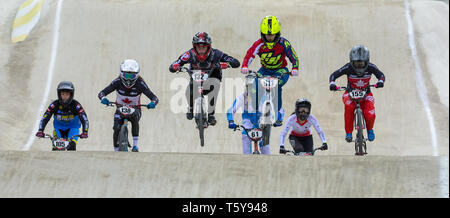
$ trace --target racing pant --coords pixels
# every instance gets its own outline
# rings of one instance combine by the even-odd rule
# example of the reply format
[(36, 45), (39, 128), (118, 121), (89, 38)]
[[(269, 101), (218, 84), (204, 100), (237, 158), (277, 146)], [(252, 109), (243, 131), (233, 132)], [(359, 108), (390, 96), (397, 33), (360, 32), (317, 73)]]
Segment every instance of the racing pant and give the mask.
[[(203, 84), (203, 94), (208, 97), (209, 102), (208, 105), (207, 111), (208, 115), (214, 115), (217, 98), (220, 88), (220, 83), (221, 81), (217, 78), (213, 77), (209, 77)], [(196, 82), (195, 82), (191, 79), (189, 84), (186, 89), (185, 95), (187, 100), (189, 104), (188, 112), (192, 112), (193, 110), (194, 100), (200, 95), (198, 91), (198, 86), (200, 86), (201, 85)]]
[[(367, 130), (369, 130), (373, 129), (374, 124), (376, 116), (375, 114), (374, 99), (373, 95), (370, 91), (370, 93), (367, 93), (364, 99), (360, 101), (360, 106), (362, 110), (366, 125)], [(353, 132), (354, 118), (354, 114), (356, 107), (356, 102), (351, 99), (348, 93), (349, 92), (345, 92), (342, 97), (342, 100), (345, 106), (344, 118), (345, 120), (345, 131), (347, 134)]]
[[(286, 84), (289, 79), (289, 74), (283, 74), (289, 72), (288, 68), (286, 67), (284, 68), (271, 70), (267, 69), (261, 67), (257, 72), (263, 75), (278, 76), (282, 74), (281, 80), (279, 81), (278, 88), (278, 103), (277, 101), (278, 108), (277, 108), (279, 112), (278, 113), (277, 120), (282, 120), (283, 118), (283, 114), (280, 113), (280, 110), (282, 106), (282, 87)], [(259, 85), (261, 84), (256, 83)]]
[[(124, 122), (124, 118), (122, 114), (117, 110), (116, 109), (116, 113), (114, 115), (114, 122), (113, 131), (114, 129), (113, 138), (113, 144), (114, 148), (120, 146), (117, 144), (118, 136), (120, 132), (120, 130)], [(137, 108), (136, 108), (134, 113), (126, 117), (131, 124), (132, 126), (132, 134), (133, 138), (139, 136), (139, 121), (141, 117), (141, 109)]]
[[(59, 138), (63, 138), (70, 139), (72, 136), (80, 134), (79, 133), (79, 127), (77, 128), (71, 128), (54, 126), (53, 136)], [(69, 146), (68, 144), (67, 150), (71, 150), (75, 151), (78, 138), (80, 137), (76, 136), (71, 140), (69, 142)]]
[(291, 135), (289, 137), (289, 141), (292, 146), (292, 147), (296, 153), (303, 152), (312, 152), (313, 150), (313, 139), (312, 135), (302, 137)]

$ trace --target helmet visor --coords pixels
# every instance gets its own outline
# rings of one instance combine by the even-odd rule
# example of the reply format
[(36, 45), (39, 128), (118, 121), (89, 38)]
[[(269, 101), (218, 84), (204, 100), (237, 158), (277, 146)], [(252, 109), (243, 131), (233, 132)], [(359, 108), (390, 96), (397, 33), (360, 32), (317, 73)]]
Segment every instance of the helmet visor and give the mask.
[(137, 74), (133, 72), (123, 72), (122, 74), (124, 79), (127, 80), (133, 80), (137, 78)]
[(353, 61), (353, 66), (357, 69), (364, 69), (366, 66), (366, 62), (364, 61)]
[(309, 114), (309, 109), (305, 107), (298, 107), (300, 108), (296, 111), (300, 114)]

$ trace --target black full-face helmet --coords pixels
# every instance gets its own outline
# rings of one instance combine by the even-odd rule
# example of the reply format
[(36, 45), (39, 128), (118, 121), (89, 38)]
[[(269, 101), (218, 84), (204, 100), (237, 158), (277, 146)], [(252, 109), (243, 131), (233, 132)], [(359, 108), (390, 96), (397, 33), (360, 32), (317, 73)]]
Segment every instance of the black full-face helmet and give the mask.
[[(57, 92), (59, 103), (64, 106), (65, 106), (69, 105), (72, 101), (74, 97), (74, 93), (75, 89), (73, 83), (69, 81), (63, 81), (59, 83), (57, 88)], [(65, 91), (63, 92), (68, 92), (70, 93), (70, 97), (67, 101), (63, 101), (61, 97), (61, 92)]]
[[(301, 120), (306, 120), (308, 118), (311, 111), (311, 103), (308, 99), (304, 98), (301, 98), (297, 100), (295, 104), (295, 113), (297, 117)], [(306, 113), (301, 113), (299, 112), (299, 108), (308, 108), (308, 112)]]

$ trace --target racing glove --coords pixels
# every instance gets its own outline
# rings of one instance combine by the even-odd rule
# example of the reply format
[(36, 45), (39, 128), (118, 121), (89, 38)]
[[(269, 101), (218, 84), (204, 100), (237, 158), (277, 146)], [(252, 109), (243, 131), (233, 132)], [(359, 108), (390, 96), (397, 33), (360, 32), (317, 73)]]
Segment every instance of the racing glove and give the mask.
[(328, 147), (326, 142), (322, 144), (322, 149), (320, 150), (328, 150)]
[(101, 103), (107, 105), (111, 104), (110, 103), (109, 100), (105, 97), (104, 96), (101, 100)]
[(88, 138), (88, 133), (87, 132), (83, 132), (80, 136), (80, 138), (84, 138), (82, 139), (87, 138)]
[(36, 134), (36, 136), (40, 138), (44, 138), (45, 136), (44, 132), (42, 131), (38, 131)]
[(180, 68), (180, 64), (176, 63), (172, 65), (171, 66), (170, 68), (172, 69), (168, 69), (172, 72), (175, 72), (179, 70)]
[(330, 84), (330, 88), (329, 86), (330, 91), (334, 91), (338, 90), (336, 85), (334, 84)]
[(150, 102), (147, 106), (148, 109), (151, 109), (155, 108), (156, 104), (154, 102)]
[(242, 67), (241, 69), (241, 73), (244, 74), (248, 74), (249, 71), (247, 67)]
[(298, 69), (292, 69), (291, 73), (293, 77), (294, 76), (298, 76), (299, 74)]
[(378, 81), (376, 84), (376, 88), (380, 88), (384, 87), (384, 82), (382, 81)]
[(232, 129), (236, 129), (237, 125), (235, 124), (233, 120), (228, 121), (229, 123), (228, 128)]

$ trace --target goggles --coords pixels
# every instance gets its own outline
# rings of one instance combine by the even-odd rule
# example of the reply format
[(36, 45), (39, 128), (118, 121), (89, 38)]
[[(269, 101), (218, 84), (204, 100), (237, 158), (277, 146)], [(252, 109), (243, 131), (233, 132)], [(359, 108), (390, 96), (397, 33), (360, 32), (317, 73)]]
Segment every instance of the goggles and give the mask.
[(303, 113), (307, 114), (309, 112), (308, 109), (300, 109), (299, 108), (298, 113)]
[(137, 78), (137, 74), (133, 72), (122, 72), (123, 78), (127, 80), (133, 80)]

